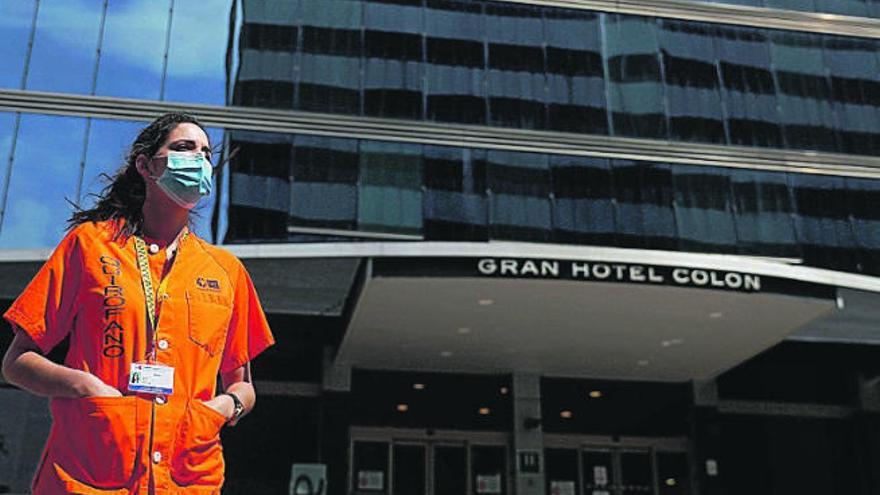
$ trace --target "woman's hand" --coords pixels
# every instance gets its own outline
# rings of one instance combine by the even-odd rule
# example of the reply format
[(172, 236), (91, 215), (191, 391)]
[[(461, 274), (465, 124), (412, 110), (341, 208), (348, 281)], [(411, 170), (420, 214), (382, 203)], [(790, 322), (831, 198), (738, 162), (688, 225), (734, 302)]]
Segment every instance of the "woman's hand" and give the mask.
[(123, 395), (119, 390), (105, 383), (99, 377), (87, 372), (82, 372), (82, 376), (76, 386), (77, 391), (81, 394), (82, 397), (119, 397)]
[(233, 400), (230, 396), (223, 394), (215, 396), (213, 399), (204, 402), (205, 405), (214, 410), (228, 419), (232, 417), (235, 405)]
[(25, 331), (16, 329), (15, 337), (4, 355), (2, 365), (2, 373), (7, 382), (38, 395), (53, 398), (76, 398), (102, 396), (122, 396), (119, 391), (103, 382), (95, 375), (54, 363), (41, 354), (40, 349)]

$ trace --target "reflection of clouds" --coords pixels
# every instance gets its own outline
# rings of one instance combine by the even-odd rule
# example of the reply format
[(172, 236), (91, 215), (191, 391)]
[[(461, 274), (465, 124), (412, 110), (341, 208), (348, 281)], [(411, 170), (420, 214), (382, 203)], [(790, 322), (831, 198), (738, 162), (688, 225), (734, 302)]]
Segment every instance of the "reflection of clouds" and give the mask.
[(172, 23), (172, 30), (169, 51), (169, 76), (208, 76), (225, 78), (225, 63), (229, 32), (229, 18), (233, 0), (203, 0), (199, 2), (176, 2)]
[(72, 50), (89, 50), (94, 51), (96, 47), (97, 33), (96, 27), (99, 23), (102, 11), (101, 3), (90, 0), (42, 0), (38, 11), (36, 39), (45, 38), (54, 42), (65, 43)]
[[(163, 63), (168, 12), (168, 2), (150, 1), (111, 2), (108, 6), (99, 71), (98, 90), (99, 94), (107, 94), (145, 98), (158, 98), (159, 85)], [(148, 86), (141, 93), (140, 86)]]
[[(0, 248), (29, 248), (50, 247), (55, 245), (63, 238), (64, 230), (64, 224), (59, 222), (53, 217), (50, 206), (34, 197), (23, 197), (14, 204), (16, 211), (27, 211), (26, 219), (19, 221), (4, 221), (3, 229), (0, 233)], [(14, 216), (9, 220), (15, 220)]]
[[(101, 94), (142, 98), (158, 98), (158, 82), (161, 77), (168, 25), (169, 0), (109, 1), (106, 14), (97, 92)], [(174, 2), (168, 58), (167, 86), (172, 100), (225, 104), (226, 80), (226, 54), (229, 41), (229, 18), (233, 0), (204, 0), (199, 2), (183, 1)], [(91, 72), (84, 69), (94, 65), (103, 3), (95, 0), (42, 0), (39, 9), (30, 88), (54, 91), (89, 92), (89, 81), (84, 78)], [(0, 26), (6, 31), (27, 24), (22, 16), (0, 16)]]
[(22, 115), (6, 200), (2, 228), (0, 232), (0, 247), (48, 247), (58, 242), (63, 234), (66, 219), (70, 215), (71, 209), (65, 198), (75, 199), (76, 187), (80, 172), (79, 162), (82, 152), (85, 119), (39, 115)]

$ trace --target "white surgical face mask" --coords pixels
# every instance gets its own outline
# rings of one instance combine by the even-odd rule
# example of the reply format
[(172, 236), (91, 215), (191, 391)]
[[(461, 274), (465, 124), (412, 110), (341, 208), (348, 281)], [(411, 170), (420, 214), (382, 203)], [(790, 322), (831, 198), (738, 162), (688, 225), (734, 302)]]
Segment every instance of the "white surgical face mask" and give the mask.
[(156, 179), (156, 183), (162, 191), (178, 205), (187, 209), (192, 209), (202, 197), (210, 194), (213, 188), (212, 175), (212, 167), (210, 162), (203, 153), (169, 151), (164, 172)]

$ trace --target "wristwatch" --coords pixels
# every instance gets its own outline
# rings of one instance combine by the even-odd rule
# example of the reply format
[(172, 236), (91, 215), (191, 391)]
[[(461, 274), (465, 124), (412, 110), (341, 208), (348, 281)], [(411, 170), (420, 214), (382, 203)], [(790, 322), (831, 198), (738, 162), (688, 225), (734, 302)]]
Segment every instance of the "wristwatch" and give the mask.
[(230, 425), (235, 425), (242, 415), (244, 411), (244, 406), (238, 397), (238, 396), (233, 393), (229, 392), (223, 392), (223, 395), (227, 395), (231, 397), (234, 403), (233, 415), (226, 421)]

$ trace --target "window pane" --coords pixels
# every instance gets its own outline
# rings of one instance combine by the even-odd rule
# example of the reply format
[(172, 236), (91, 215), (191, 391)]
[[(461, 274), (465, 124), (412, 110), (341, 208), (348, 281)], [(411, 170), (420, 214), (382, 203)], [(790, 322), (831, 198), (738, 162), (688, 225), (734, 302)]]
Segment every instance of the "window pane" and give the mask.
[(650, 454), (639, 452), (622, 452), (620, 455), (620, 466), (622, 490), (622, 495), (641, 495), (645, 493), (652, 493), (654, 490), (654, 477)]
[(94, 194), (99, 194), (108, 183), (100, 174), (106, 174), (112, 177), (126, 164), (126, 155), (131, 144), (136, 138), (141, 129), (148, 123), (144, 122), (135, 122), (93, 119), (90, 125), (82, 183), (79, 198), (75, 198), (82, 208), (90, 208), (94, 206), (95, 202)]
[(608, 134), (605, 95), (604, 72), (599, 35), (599, 18), (597, 14), (556, 9), (545, 9), (545, 20), (548, 102), (548, 127), (557, 130), (598, 134)]
[(425, 187), (424, 210), (425, 237), (432, 240), (488, 240), (488, 214), (486, 198), (486, 164), (485, 151), (447, 147), (424, 146), (424, 181)]
[(297, 136), (294, 145), (294, 160), (291, 199), (291, 220), (294, 225), (308, 227), (315, 227), (353, 230), (356, 226), (357, 211), (358, 149), (357, 140), (301, 136)]
[(577, 495), (581, 492), (578, 488), (578, 451), (574, 449), (545, 449), (546, 494), (567, 493), (573, 495)]
[(582, 458), (583, 486), (585, 494), (594, 494), (598, 492), (606, 491), (610, 492), (616, 483), (614, 469), (611, 452), (603, 451), (585, 451), (582, 452)]
[(388, 457), (389, 447), (387, 443), (381, 442), (368, 442), (358, 441), (354, 443), (352, 455), (353, 460), (352, 473), (352, 493), (357, 494), (367, 494), (374, 495), (388, 492)]
[(6, 182), (10, 158), (10, 154), (12, 149), (15, 127), (16, 114), (3, 112), (0, 115), (0, 191), (3, 191)]
[(730, 173), (736, 216), (737, 237), (741, 253), (766, 256), (801, 257), (795, 236), (792, 215), (793, 210), (792, 199), (785, 174), (781, 173), (754, 171), (742, 169), (730, 169)]
[[(26, 248), (51, 247), (58, 243), (64, 235), (67, 219), (72, 211), (67, 199), (74, 200), (80, 176), (80, 162), (82, 158), (85, 133), (85, 119), (39, 115), (23, 115), (21, 119), (0, 233), (0, 248)], [(35, 190), (42, 193), (38, 196), (34, 195)]]
[(297, 25), (301, 2), (295, 0), (280, 2), (249, 1), (244, 3), (242, 14), (244, 18), (242, 27), (239, 34), (240, 66), (235, 75), (234, 105), (256, 106), (280, 109), (288, 109), (294, 106), (295, 83), (294, 78), (295, 55), (299, 42), (300, 31)]
[(610, 14), (605, 16), (605, 46), (608, 59), (609, 108), (612, 112), (613, 134), (625, 136), (653, 138), (663, 138), (667, 137), (663, 89), (657, 35), (657, 23), (655, 19)]
[(803, 174), (789, 174), (789, 180), (794, 198), (795, 214), (795, 229), (798, 240), (802, 247), (805, 264), (810, 265), (852, 271), (857, 269), (857, 250), (849, 212), (848, 192), (845, 187), (845, 178), (816, 176)]
[(670, 166), (665, 164), (624, 160), (612, 160), (613, 180), (616, 196), (618, 236), (618, 244), (624, 247), (664, 249), (674, 249), (676, 245), (676, 237), (675, 220), (672, 205), (673, 190)]
[(299, 100), (298, 107), (302, 110), (336, 112), (351, 114), (360, 114), (361, 99), (360, 95), (361, 65), (363, 46), (361, 31), (362, 17), (362, 2), (346, 0), (302, 0), (302, 40), (298, 95)]
[(506, 485), (506, 453), (504, 447), (488, 446), (471, 446), (471, 473), (473, 486), (472, 487), (471, 493), (490, 493), (502, 495), (507, 494)]
[(766, 31), (754, 28), (721, 26), (717, 28), (718, 36), (715, 40), (716, 48), (719, 58), (719, 68), (724, 88), (722, 92), (727, 116), (727, 124), (730, 144), (753, 146), (782, 147), (783, 142), (777, 107), (775, 83), (771, 68), (770, 54)]
[(550, 192), (550, 179), (548, 157), (542, 154), (495, 151), (488, 151), (487, 156), (489, 189), (491, 193), (491, 238), (506, 239), (544, 241), (548, 240), (552, 224), (549, 198)]
[(423, 495), (426, 491), (426, 447), (422, 445), (407, 445), (395, 444), (392, 449), (393, 453), (393, 495)]
[(861, 265), (861, 271), (875, 275), (880, 274), (880, 211), (877, 207), (880, 203), (880, 181), (867, 179), (847, 178), (846, 183), (851, 204), (851, 209), (853, 228), (857, 244), (861, 249), (860, 261)]
[(218, 105), (226, 105), (227, 73), (226, 57), (230, 42), (230, 17), (232, 10), (232, 0), (209, 0), (198, 2), (174, 1), (168, 57), (168, 64), (165, 79), (164, 100), (189, 102)]
[[(263, 107), (281, 109), (293, 108), (295, 89), (293, 81), (293, 54), (281, 52), (259, 51), (251, 49), (244, 49), (241, 58), (241, 68), (237, 76), (234, 95), (234, 105)], [(254, 31), (253, 26), (246, 26), (247, 31)]]
[(422, 226), (422, 184), (421, 146), (404, 144), (369, 141), (362, 141), (360, 149), (360, 175), (358, 197), (358, 222), (359, 230), (408, 234), (421, 234)]
[(486, 10), (486, 20), (489, 58), (488, 83), (490, 125), (539, 129), (545, 128), (546, 114), (544, 42), (541, 10), (537, 8), (489, 4)]
[(433, 495), (463, 495), (467, 493), (467, 467), (466, 448), (463, 446), (434, 446), (434, 471), (433, 475), (434, 483)]
[(32, 29), (35, 4), (35, 0), (8, 0), (0, 3), (0, 39), (4, 40), (0, 45), (0, 64), (4, 69), (0, 74), (0, 87), (20, 89), (22, 85), (23, 70), (27, 53), (28, 43)]
[(27, 89), (43, 91), (90, 94), (92, 90), (94, 69), (97, 55), (100, 26), (103, 14), (103, 3), (91, 1), (72, 2), (68, 0), (40, 0), (33, 48), (28, 70)]
[(561, 242), (568, 242), (603, 245), (614, 245), (615, 231), (614, 193), (611, 181), (612, 177), (610, 164), (607, 159), (586, 157), (564, 156), (552, 156), (550, 160), (553, 188), (553, 218), (554, 238)]
[(427, 64), (425, 70), (425, 88), (427, 104), (427, 116), (428, 120), (481, 124), (486, 122), (486, 90), (484, 81), (485, 57), (484, 44), (485, 28), (480, 3), (454, 0), (428, 0), (425, 18)]
[(422, 73), (424, 28), (421, 1), (409, 1), (392, 3), (368, 2), (364, 9), (365, 42), (364, 91), (364, 110), (367, 115), (418, 119), (423, 119)]
[(876, 40), (842, 37), (826, 36), (824, 40), (825, 60), (830, 71), (833, 103), (837, 117), (837, 125), (840, 141), (841, 151), (855, 154), (874, 155), (880, 152), (880, 130), (877, 125), (880, 113), (880, 65), (875, 55), (880, 51), (880, 43)]
[(771, 37), (770, 49), (779, 89), (778, 102), (787, 146), (791, 148), (836, 151), (838, 147), (835, 130), (835, 113), (831, 103), (831, 92), (830, 81), (827, 76), (820, 36), (815, 34), (774, 31)]
[(691, 494), (690, 483), (689, 468), (687, 455), (683, 453), (659, 452), (656, 454), (657, 460), (657, 464), (659, 488), (660, 495), (687, 495)]
[(229, 197), (230, 205), (228, 238), (238, 240), (279, 239), (287, 237), (286, 230), (290, 208), (291, 194), (292, 152), (294, 137), (290, 135), (241, 131), (231, 131), (229, 135), (231, 151), (238, 147), (239, 151), (228, 167), (231, 175)]
[(100, 60), (98, 70), (96, 92), (99, 95), (159, 100), (165, 49), (169, 10), (168, 1), (151, 1), (149, 2), (109, 2), (107, 6)]
[(661, 20), (660, 42), (664, 72), (670, 138), (675, 140), (717, 143), (726, 143), (726, 138), (719, 92), (719, 78), (713, 41), (719, 35), (713, 25), (667, 20)]
[(680, 249), (690, 251), (723, 252), (736, 252), (737, 243), (734, 220), (732, 210), (732, 194), (729, 177), (726, 170), (712, 167), (675, 165), (672, 170), (675, 189), (674, 209)]

